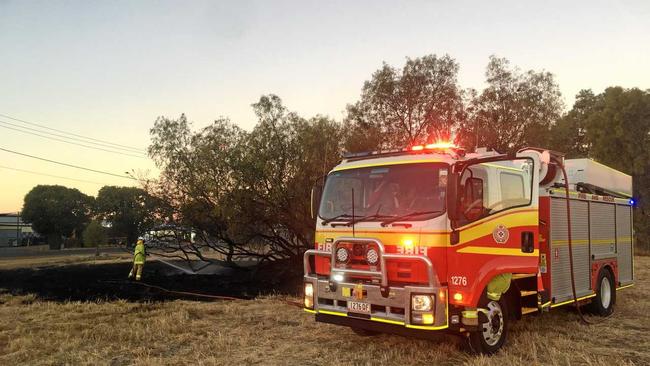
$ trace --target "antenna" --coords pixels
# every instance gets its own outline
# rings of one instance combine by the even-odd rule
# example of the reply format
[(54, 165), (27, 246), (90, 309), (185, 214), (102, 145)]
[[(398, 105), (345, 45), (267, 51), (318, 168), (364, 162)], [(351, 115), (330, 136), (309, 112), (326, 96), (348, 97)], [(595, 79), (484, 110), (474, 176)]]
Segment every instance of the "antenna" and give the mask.
[(352, 224), (351, 222), (352, 228), (352, 234), (354, 238), (355, 236), (355, 217), (354, 192), (354, 188), (351, 188), (352, 192), (351, 191), (352, 195)]

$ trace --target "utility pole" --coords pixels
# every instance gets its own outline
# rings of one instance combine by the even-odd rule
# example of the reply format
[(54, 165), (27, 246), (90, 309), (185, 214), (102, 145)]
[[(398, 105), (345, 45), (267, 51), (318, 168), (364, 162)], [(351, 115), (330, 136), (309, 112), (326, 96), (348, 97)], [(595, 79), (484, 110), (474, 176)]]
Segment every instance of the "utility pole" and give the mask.
[(17, 243), (16, 241), (16, 246), (20, 246), (21, 242), (21, 238), (22, 230), (20, 224), (20, 212), (17, 212), (16, 217), (17, 218), (16, 225), (16, 237)]

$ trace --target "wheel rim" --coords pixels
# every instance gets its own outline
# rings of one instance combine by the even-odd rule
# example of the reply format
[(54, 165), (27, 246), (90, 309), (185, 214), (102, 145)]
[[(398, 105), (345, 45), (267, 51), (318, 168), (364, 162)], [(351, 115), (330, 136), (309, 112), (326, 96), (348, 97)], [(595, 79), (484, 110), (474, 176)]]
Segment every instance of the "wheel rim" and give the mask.
[(611, 298), (611, 288), (609, 280), (607, 277), (603, 277), (601, 281), (600, 288), (600, 297), (602, 306), (606, 309), (610, 306)]
[(493, 346), (497, 344), (501, 338), (504, 328), (504, 316), (501, 307), (498, 302), (494, 301), (490, 301), (487, 306), (487, 312), (486, 316), (488, 321), (482, 324), (483, 330), (482, 334), (485, 341), (488, 345)]

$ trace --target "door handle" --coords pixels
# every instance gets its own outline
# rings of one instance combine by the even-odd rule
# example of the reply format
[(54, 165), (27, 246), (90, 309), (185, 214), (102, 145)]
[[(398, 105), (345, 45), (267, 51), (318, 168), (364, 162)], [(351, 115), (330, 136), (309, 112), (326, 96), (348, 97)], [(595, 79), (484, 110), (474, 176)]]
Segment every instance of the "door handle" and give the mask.
[(523, 231), (521, 234), (521, 251), (524, 253), (533, 253), (534, 251), (534, 233), (529, 231)]

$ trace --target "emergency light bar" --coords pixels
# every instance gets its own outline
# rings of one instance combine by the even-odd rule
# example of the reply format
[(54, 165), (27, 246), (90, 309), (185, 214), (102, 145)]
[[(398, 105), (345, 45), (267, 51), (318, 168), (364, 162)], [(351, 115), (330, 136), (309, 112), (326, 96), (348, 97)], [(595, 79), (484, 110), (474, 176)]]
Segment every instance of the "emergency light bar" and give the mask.
[(410, 148), (412, 149), (410, 150), (417, 151), (435, 149), (458, 149), (458, 147), (454, 144), (450, 142), (437, 142), (435, 143), (423, 145), (416, 145)]
[(414, 145), (409, 148), (395, 149), (372, 151), (368, 152), (350, 153), (344, 153), (344, 159), (352, 159), (374, 157), (390, 155), (397, 155), (412, 152), (429, 152), (436, 150), (444, 152), (449, 150), (460, 156), (464, 156), (465, 150), (456, 146), (456, 145), (450, 142), (437, 142), (435, 143), (420, 145)]

